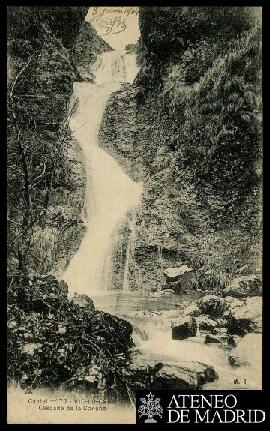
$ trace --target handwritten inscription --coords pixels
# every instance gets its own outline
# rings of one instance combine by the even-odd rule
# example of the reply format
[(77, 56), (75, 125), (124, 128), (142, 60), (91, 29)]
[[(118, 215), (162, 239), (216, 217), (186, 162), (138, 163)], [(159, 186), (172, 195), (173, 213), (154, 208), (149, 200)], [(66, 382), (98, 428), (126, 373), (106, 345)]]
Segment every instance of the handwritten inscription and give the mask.
[(127, 26), (127, 20), (129, 16), (134, 15), (138, 15), (139, 11), (139, 7), (125, 7), (117, 8), (109, 7), (111, 8), (101, 7), (93, 7), (90, 19), (90, 21), (101, 29), (100, 36), (106, 36), (110, 34), (117, 34), (126, 30)]

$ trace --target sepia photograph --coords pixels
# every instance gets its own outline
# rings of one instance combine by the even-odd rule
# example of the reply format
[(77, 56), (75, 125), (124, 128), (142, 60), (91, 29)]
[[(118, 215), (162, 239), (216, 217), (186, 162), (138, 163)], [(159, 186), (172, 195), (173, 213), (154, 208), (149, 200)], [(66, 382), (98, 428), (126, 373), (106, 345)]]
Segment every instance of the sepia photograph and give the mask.
[[(7, 6), (7, 220), (8, 230), (7, 253), (7, 382), (7, 415), (9, 424), (134, 424), (136, 420), (136, 391), (177, 390), (215, 391), (262, 390), (262, 119), (262, 8), (253, 6)], [(153, 414), (160, 415), (163, 409), (156, 404), (154, 414), (145, 408), (153, 402), (151, 392), (138, 411), (153, 422)]]

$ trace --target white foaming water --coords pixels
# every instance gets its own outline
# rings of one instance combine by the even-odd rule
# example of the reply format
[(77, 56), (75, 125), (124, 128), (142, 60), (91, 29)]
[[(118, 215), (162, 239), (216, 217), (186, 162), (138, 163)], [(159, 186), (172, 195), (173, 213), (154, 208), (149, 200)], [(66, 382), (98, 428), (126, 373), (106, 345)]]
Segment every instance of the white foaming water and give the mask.
[(181, 364), (185, 361), (189, 364), (193, 361), (199, 362), (213, 366), (219, 377), (213, 382), (203, 385), (203, 389), (218, 390), (224, 389), (228, 390), (249, 389), (260, 390), (262, 385), (262, 375), (261, 350), (258, 345), (258, 351), (253, 349), (250, 356), (251, 366), (234, 367), (229, 364), (228, 357), (230, 350), (217, 344), (204, 344), (205, 336), (197, 333), (196, 337), (191, 337), (185, 340), (172, 340), (171, 322), (179, 315), (179, 309), (174, 306), (182, 300), (186, 301), (189, 295), (178, 296), (174, 295), (174, 299), (166, 297), (159, 298), (155, 297), (149, 297), (143, 292), (123, 292), (114, 293), (109, 296), (92, 297), (94, 301), (96, 308), (107, 312), (129, 321), (133, 326), (133, 340), (137, 348), (148, 358), (154, 359), (158, 362), (170, 363), (172, 361)]
[(98, 145), (98, 133), (107, 101), (111, 93), (119, 89), (124, 82), (132, 82), (137, 73), (136, 61), (130, 59), (130, 54), (122, 55), (114, 50), (103, 54), (96, 64), (95, 68), (96, 80), (95, 84), (87, 83), (74, 83), (73, 99), (78, 100), (78, 106), (71, 120), (70, 126), (82, 149), (86, 172), (85, 212), (87, 216), (87, 230), (78, 251), (74, 256), (62, 277), (68, 284), (70, 295), (75, 292), (89, 294), (100, 294), (107, 290), (110, 277), (111, 255), (116, 232), (128, 211), (140, 205), (142, 190), (142, 183), (136, 183), (127, 176), (117, 162)]
[[(170, 322), (165, 320), (161, 315), (154, 323), (152, 319), (145, 322), (137, 322), (138, 328), (144, 332), (144, 338), (137, 333), (134, 336), (134, 341), (137, 347), (142, 351), (156, 359), (162, 361), (197, 361), (213, 366), (219, 377), (213, 382), (203, 385), (204, 389), (212, 389), (216, 390), (225, 389), (229, 390), (248, 389), (261, 389), (262, 379), (261, 359), (258, 351), (258, 357), (252, 366), (248, 366), (234, 367), (229, 364), (228, 359), (229, 351), (215, 344), (204, 344), (204, 336), (198, 336), (189, 338), (185, 340), (172, 340)], [(238, 384), (234, 383), (237, 378)]]

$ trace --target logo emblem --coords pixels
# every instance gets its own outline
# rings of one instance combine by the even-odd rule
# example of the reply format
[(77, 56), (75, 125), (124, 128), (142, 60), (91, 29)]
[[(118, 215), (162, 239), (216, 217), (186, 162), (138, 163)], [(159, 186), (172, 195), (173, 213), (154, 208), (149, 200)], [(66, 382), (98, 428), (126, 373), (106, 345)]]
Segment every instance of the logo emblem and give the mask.
[(146, 423), (157, 423), (157, 420), (154, 419), (154, 416), (158, 416), (162, 418), (163, 409), (161, 405), (160, 404), (160, 398), (155, 398), (155, 397), (151, 392), (145, 396), (147, 397), (145, 398), (140, 398), (141, 404), (139, 408), (138, 407), (138, 412), (140, 419), (143, 415), (148, 417), (143, 421)]

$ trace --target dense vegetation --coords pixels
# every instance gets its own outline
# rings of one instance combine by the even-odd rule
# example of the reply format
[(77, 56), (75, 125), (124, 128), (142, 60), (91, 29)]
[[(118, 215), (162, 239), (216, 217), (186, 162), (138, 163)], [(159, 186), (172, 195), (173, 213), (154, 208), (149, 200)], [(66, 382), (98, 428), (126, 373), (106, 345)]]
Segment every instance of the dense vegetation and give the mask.
[[(260, 241), (261, 169), (261, 57), (260, 22), (249, 8), (209, 7), (189, 7), (167, 8), (142, 8), (140, 12), (140, 25), (141, 37), (137, 48), (140, 71), (133, 86), (125, 87), (112, 97), (107, 106), (107, 115), (104, 119), (101, 134), (104, 145), (122, 164), (135, 179), (143, 179), (145, 190), (141, 212), (138, 216), (138, 237), (136, 246), (137, 262), (144, 256), (142, 268), (150, 258), (148, 269), (154, 279), (160, 264), (160, 252), (167, 263), (188, 262), (198, 271), (198, 278), (210, 271), (219, 285), (240, 271), (251, 273), (260, 270), (261, 245)], [(114, 131), (114, 136), (106, 137), (106, 121)], [(110, 145), (112, 137), (116, 147)]]
[(95, 310), (92, 300), (79, 295), (71, 301), (67, 298), (68, 286), (62, 281), (58, 281), (56, 277), (63, 270), (78, 247), (84, 231), (81, 213), (84, 197), (85, 180), (79, 145), (73, 137), (69, 127), (69, 121), (77, 103), (70, 103), (74, 81), (84, 79), (85, 54), (92, 63), (99, 53), (109, 49), (89, 24), (83, 22), (88, 9), (80, 7), (54, 8), (17, 7), (8, 9), (8, 292), (8, 381), (19, 385), (23, 388), (63, 388), (68, 389), (101, 390), (107, 387), (116, 397), (121, 387), (121, 365), (125, 364), (126, 354), (132, 343), (131, 337), (132, 326), (123, 320)]
[(83, 80), (86, 72), (84, 68), (85, 58), (91, 63), (96, 59), (98, 54), (110, 48), (100, 39), (89, 23), (83, 22), (89, 8), (83, 7), (9, 7), (8, 12), (8, 271), (11, 278), (23, 273), (25, 281), (31, 276), (57, 270), (61, 272), (78, 246), (84, 230), (80, 215), (84, 197), (84, 169), (81, 162), (80, 149), (70, 132), (69, 119), (76, 105), (70, 106), (70, 98), (75, 80)]
[[(78, 225), (80, 218), (79, 212), (83, 197), (84, 174), (77, 155), (77, 159), (73, 160), (69, 152), (78, 145), (72, 139), (68, 124), (70, 115), (69, 101), (77, 71), (71, 61), (69, 50), (74, 42), (82, 20), (87, 12), (86, 8), (66, 8), (62, 11), (58, 8), (32, 8), (22, 7), (8, 9), (8, 255), (9, 273), (11, 277), (24, 274), (25, 281), (31, 273), (46, 273), (55, 268), (56, 260), (65, 256), (66, 251), (72, 244), (71, 236), (79, 233)], [(61, 16), (61, 25), (59, 25), (59, 16)]]

